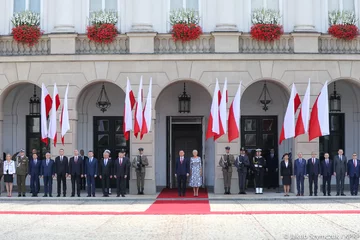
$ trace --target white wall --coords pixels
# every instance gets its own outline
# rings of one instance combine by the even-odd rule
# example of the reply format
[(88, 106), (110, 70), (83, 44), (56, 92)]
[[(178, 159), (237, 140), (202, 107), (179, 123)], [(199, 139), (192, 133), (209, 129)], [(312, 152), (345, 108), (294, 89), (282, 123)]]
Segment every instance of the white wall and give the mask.
[[(191, 82), (186, 82), (186, 92), (191, 95), (191, 113), (187, 114), (182, 114), (178, 113), (178, 95), (183, 92), (183, 82), (176, 82), (163, 90), (156, 102), (155, 108), (156, 112), (155, 135), (155, 158), (156, 186), (166, 186), (166, 133), (166, 116), (204, 116), (206, 124), (211, 104), (211, 97), (207, 90), (195, 83)], [(209, 140), (205, 142), (205, 155), (206, 157), (205, 172), (206, 186), (214, 186), (215, 170), (215, 160), (214, 156), (215, 150), (215, 145), (213, 140)]]

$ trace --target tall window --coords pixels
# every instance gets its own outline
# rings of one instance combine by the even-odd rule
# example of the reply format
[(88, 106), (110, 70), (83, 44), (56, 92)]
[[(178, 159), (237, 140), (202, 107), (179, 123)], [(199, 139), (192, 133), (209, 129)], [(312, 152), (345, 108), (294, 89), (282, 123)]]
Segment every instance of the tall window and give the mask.
[(41, 0), (14, 0), (14, 13), (25, 11), (29, 10), (33, 12), (40, 13)]
[(198, 11), (199, 11), (199, 0), (170, 0), (170, 10), (178, 9), (182, 8), (187, 9), (192, 9)]
[(117, 1), (119, 0), (90, 0), (90, 12), (99, 11), (103, 10), (104, 11), (117, 11)]
[(328, 0), (328, 11), (333, 11), (337, 10), (342, 11), (355, 11), (355, 4), (354, 0)]
[(280, 11), (280, 7), (279, 0), (252, 0), (251, 3), (251, 9), (252, 11), (258, 9), (262, 9), (262, 8), (275, 10)]

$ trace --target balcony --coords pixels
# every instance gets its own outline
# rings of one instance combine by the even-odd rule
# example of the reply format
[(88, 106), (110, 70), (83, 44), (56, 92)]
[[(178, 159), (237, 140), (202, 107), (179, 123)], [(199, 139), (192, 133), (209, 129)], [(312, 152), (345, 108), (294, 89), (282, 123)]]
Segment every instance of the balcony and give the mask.
[(294, 41), (293, 37), (289, 34), (285, 34), (280, 37), (280, 39), (273, 42), (260, 42), (253, 39), (252, 38), (250, 34), (244, 34), (240, 36), (239, 41), (239, 52), (242, 53), (294, 53)]
[(360, 36), (353, 40), (349, 41), (347, 41), (343, 40), (334, 38), (329, 35), (323, 35), (319, 37), (319, 53), (336, 54), (359, 54), (360, 52)]
[(204, 34), (200, 36), (198, 40), (188, 42), (184, 42), (179, 41), (175, 42), (172, 38), (171, 34), (159, 34), (155, 37), (154, 52), (160, 54), (169, 54), (174, 53), (178, 54), (195, 53), (214, 53), (214, 37), (210, 34)]
[(0, 37), (0, 56), (14, 56), (35, 55), (49, 55), (50, 53), (50, 40), (48, 36), (47, 35), (43, 35), (37, 44), (31, 47), (30, 47), (26, 45), (17, 43), (13, 38), (12, 36), (4, 36)]
[(113, 43), (109, 44), (100, 44), (92, 42), (88, 39), (86, 34), (78, 35), (76, 39), (75, 52), (77, 54), (124, 54), (129, 52), (129, 49), (128, 38), (126, 35), (122, 34), (118, 35)]

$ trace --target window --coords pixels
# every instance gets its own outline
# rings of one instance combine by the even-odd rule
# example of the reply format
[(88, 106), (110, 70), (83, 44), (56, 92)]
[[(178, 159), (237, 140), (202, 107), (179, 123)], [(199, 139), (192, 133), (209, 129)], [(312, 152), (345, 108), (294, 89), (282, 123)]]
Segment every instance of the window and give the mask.
[(170, 0), (170, 11), (173, 10), (182, 8), (187, 9), (192, 9), (198, 11), (199, 11), (199, 0)]
[(262, 8), (275, 10), (280, 11), (280, 7), (279, 0), (252, 0), (251, 3), (251, 9), (252, 11), (258, 9), (262, 9)]
[(103, 10), (104, 11), (117, 11), (117, 0), (90, 0), (90, 12), (99, 11)]
[(355, 5), (354, 0), (328, 0), (328, 11), (333, 11), (337, 10), (342, 11), (354, 11), (355, 9)]
[(40, 0), (14, 0), (14, 13), (21, 12), (29, 10), (33, 12), (40, 13), (41, 4)]
[(41, 126), (40, 117), (40, 116), (28, 115), (26, 117), (26, 152), (30, 157), (31, 155), (32, 149), (36, 149), (39, 157), (40, 159), (44, 159), (45, 157), (45, 153), (50, 150), (50, 145), (46, 146), (46, 144), (41, 141), (41, 129), (40, 124)]

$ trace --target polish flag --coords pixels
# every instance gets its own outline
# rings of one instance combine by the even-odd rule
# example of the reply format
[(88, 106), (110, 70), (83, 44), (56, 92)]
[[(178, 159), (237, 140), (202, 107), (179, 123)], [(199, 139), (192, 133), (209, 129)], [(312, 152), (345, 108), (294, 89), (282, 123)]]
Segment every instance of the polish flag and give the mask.
[(44, 84), (42, 84), (41, 99), (41, 128), (42, 142), (44, 142), (47, 146), (48, 144), (48, 135), (47, 118), (49, 115), (50, 110), (52, 105), (52, 99), (47, 89)]
[(293, 84), (289, 101), (285, 115), (279, 141), (279, 144), (281, 144), (283, 140), (291, 138), (295, 136), (295, 114), (301, 102), (300, 98), (295, 87), (295, 84)]
[(134, 94), (131, 88), (131, 84), (130, 83), (129, 78), (127, 78), (126, 94), (125, 98), (124, 115), (123, 130), (125, 139), (129, 141), (130, 131), (133, 130), (132, 115), (132, 111), (136, 102)]
[(134, 133), (135, 137), (137, 137), (140, 132), (141, 132), (143, 115), (142, 110), (143, 112), (142, 103), (143, 94), (142, 91), (142, 76), (141, 76), (139, 88), (138, 93), (136, 106), (135, 113)]
[(68, 94), (69, 84), (67, 84), (67, 87), (65, 92), (64, 101), (60, 117), (60, 124), (62, 140), (62, 144), (64, 145), (64, 137), (66, 133), (70, 130), (69, 116), (68, 109)]
[(150, 82), (149, 87), (147, 98), (145, 106), (143, 113), (143, 119), (141, 132), (140, 139), (142, 139), (145, 134), (149, 132), (150, 132), (151, 128), (152, 110), (152, 78), (150, 78)]
[(228, 138), (229, 142), (230, 142), (239, 137), (240, 125), (239, 121), (240, 119), (240, 111), (241, 91), (241, 87), (242, 83), (241, 81), (237, 91), (229, 110), (228, 129)]
[(322, 89), (313, 106), (310, 117), (309, 128), (309, 141), (310, 141), (317, 137), (328, 135), (330, 134), (329, 127), (329, 116), (328, 95), (328, 81), (326, 81)]
[(220, 99), (219, 111), (220, 127), (220, 133), (214, 136), (214, 140), (216, 140), (222, 136), (223, 135), (227, 133), (227, 105), (228, 99), (227, 84), (227, 80), (225, 77), (225, 81), (222, 93)]
[(48, 137), (53, 140), (54, 147), (56, 147), (57, 137), (57, 121), (56, 123), (57, 116), (56, 118), (56, 113), (60, 105), (60, 100), (56, 84), (55, 82), (54, 87), (53, 94), (53, 98), (51, 110), (50, 121), (49, 126)]
[(309, 122), (310, 108), (310, 78), (308, 84), (308, 85), (302, 102), (299, 114), (296, 125), (295, 130), (295, 137), (296, 137), (303, 134), (308, 133)]
[(208, 125), (207, 129), (206, 138), (207, 139), (211, 138), (220, 133), (219, 126), (219, 100), (220, 90), (219, 86), (218, 79), (216, 79), (216, 83), (211, 107), (210, 114), (208, 121)]

